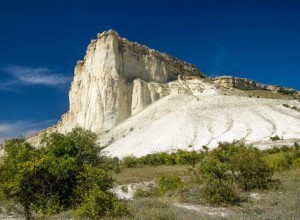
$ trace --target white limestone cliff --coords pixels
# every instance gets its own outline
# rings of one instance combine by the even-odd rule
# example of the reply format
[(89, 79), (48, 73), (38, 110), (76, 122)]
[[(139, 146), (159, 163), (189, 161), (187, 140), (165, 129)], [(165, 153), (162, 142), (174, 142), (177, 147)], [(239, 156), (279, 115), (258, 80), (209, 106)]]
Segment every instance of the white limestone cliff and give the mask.
[(110, 129), (132, 115), (140, 111), (145, 107), (163, 97), (173, 93), (180, 93), (192, 94), (191, 89), (182, 82), (176, 85), (167, 84), (179, 78), (193, 77), (200, 78), (204, 76), (195, 66), (136, 43), (130, 42), (123, 38), (119, 37), (117, 32), (110, 30), (97, 35), (97, 39), (92, 41), (88, 46), (84, 60), (77, 62), (74, 73), (74, 77), (69, 94), (70, 107), (68, 112), (64, 114), (58, 124), (46, 130), (48, 132), (57, 131), (63, 133), (70, 131), (75, 127), (78, 126), (97, 132)]
[[(91, 130), (98, 135), (101, 146), (107, 146), (106, 150), (110, 155), (121, 157), (132, 154), (138, 156), (157, 151), (169, 151), (173, 149), (184, 148), (190, 145), (195, 149), (201, 149), (204, 144), (211, 148), (217, 145), (218, 141), (231, 141), (235, 139), (243, 139), (248, 143), (252, 143), (264, 147), (271, 143), (267, 143), (270, 136), (278, 135), (292, 142), (300, 139), (300, 105), (298, 101), (289, 101), (283, 99), (298, 99), (300, 96), (298, 91), (277, 86), (269, 86), (250, 80), (227, 76), (223, 77), (210, 78), (201, 73), (195, 66), (149, 48), (122, 38), (114, 31), (110, 30), (97, 35), (97, 39), (91, 41), (87, 48), (86, 54), (83, 60), (77, 62), (74, 73), (74, 77), (69, 94), (70, 107), (68, 112), (62, 116), (61, 120), (55, 125), (30, 137), (28, 141), (36, 145), (39, 141), (41, 134), (55, 132), (66, 133), (78, 126)], [(290, 94), (280, 99), (267, 99), (261, 98), (255, 99), (239, 96), (244, 94), (244, 90), (264, 90), (264, 92)]]

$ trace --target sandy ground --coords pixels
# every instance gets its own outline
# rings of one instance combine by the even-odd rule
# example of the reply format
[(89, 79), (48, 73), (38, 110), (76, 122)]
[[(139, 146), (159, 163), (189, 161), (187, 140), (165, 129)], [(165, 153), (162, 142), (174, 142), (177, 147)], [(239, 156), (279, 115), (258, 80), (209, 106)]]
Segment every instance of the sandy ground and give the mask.
[(123, 199), (132, 200), (134, 196), (135, 191), (139, 188), (146, 189), (147, 189), (155, 184), (154, 181), (146, 181), (148, 182), (133, 183), (131, 184), (119, 185), (111, 189), (111, 193), (112, 191), (118, 198)]
[[(212, 148), (217, 146), (218, 142), (223, 141), (243, 140), (247, 143), (252, 143), (261, 148), (266, 148), (276, 145), (290, 144), (300, 140), (300, 112), (282, 105), (286, 104), (300, 108), (300, 102), (295, 100), (290, 101), (286, 100), (241, 97), (235, 96), (217, 95), (212, 93), (212, 95), (193, 96), (185, 95), (174, 95), (168, 96), (152, 104), (142, 111), (129, 118), (111, 130), (100, 137), (100, 142), (101, 146), (108, 145), (104, 150), (111, 156), (116, 156), (121, 158), (125, 156), (132, 155), (139, 157), (151, 153), (159, 151), (173, 151), (179, 149), (193, 149), (198, 150), (205, 146)], [(275, 142), (270, 141), (270, 137), (276, 135), (284, 139), (283, 141)]]

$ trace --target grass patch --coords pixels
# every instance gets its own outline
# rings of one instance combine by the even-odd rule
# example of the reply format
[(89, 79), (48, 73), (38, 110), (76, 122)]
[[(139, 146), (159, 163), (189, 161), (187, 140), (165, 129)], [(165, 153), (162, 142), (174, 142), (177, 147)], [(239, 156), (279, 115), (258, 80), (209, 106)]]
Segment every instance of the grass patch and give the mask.
[(116, 182), (116, 184), (121, 185), (132, 183), (136, 183), (150, 181), (156, 179), (159, 175), (164, 174), (166, 175), (171, 174), (177, 175), (183, 178), (190, 178), (190, 175), (188, 171), (189, 166), (187, 165), (173, 165), (175, 166), (167, 165), (164, 165), (160, 166), (149, 166), (130, 168), (124, 168), (121, 173), (120, 173), (115, 176)]

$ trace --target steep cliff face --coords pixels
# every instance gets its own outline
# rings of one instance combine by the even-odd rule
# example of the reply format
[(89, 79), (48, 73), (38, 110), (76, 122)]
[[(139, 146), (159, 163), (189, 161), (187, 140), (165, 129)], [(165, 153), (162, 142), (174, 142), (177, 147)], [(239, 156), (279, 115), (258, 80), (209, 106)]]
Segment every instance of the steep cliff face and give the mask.
[[(195, 149), (201, 149), (203, 145), (210, 147), (216, 146), (219, 141), (231, 141), (237, 139), (243, 139), (249, 143), (264, 147), (268, 144), (269, 137), (277, 134), (292, 143), (300, 139), (300, 103), (294, 100), (288, 102), (285, 98), (291, 99), (300, 97), (299, 92), (278, 86), (270, 86), (258, 83), (251, 80), (232, 77), (224, 77), (210, 78), (205, 76), (194, 66), (136, 43), (132, 43), (121, 37), (115, 32), (110, 30), (98, 35), (96, 40), (92, 40), (87, 49), (86, 55), (82, 61), (78, 61), (75, 70), (74, 77), (69, 94), (70, 106), (69, 110), (57, 124), (29, 138), (28, 141), (34, 144), (38, 143), (42, 133), (56, 132), (65, 133), (70, 131), (77, 126), (97, 132), (101, 146), (107, 146), (106, 151), (111, 155), (121, 157), (132, 154), (140, 156), (157, 151), (170, 151), (191, 146)], [(252, 98), (239, 96), (245, 93), (239, 90), (267, 90), (260, 93), (271, 93), (276, 92), (285, 94), (284, 98), (278, 99)]]
[(139, 44), (130, 42), (123, 38), (119, 37), (118, 33), (111, 30), (98, 35), (96, 40), (92, 40), (87, 49), (86, 54), (83, 61), (78, 61), (75, 70), (74, 79), (72, 83), (69, 95), (70, 105), (69, 111), (65, 114), (57, 125), (49, 129), (49, 131), (56, 131), (64, 133), (69, 131), (76, 126), (80, 126), (87, 129), (97, 132), (110, 129), (130, 116), (140, 111), (147, 106), (161, 98), (172, 93), (180, 93), (191, 94), (190, 88), (182, 83), (180, 86), (169, 83), (179, 78), (184, 78), (191, 77), (200, 78), (205, 76), (197, 69), (192, 65), (167, 55), (148, 48)]

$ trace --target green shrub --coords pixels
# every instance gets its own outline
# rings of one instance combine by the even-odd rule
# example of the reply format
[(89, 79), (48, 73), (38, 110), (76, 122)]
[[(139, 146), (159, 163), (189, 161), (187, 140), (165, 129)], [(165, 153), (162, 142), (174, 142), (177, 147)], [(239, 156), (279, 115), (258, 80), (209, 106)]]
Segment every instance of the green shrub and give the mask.
[(169, 159), (169, 155), (167, 153), (163, 152), (162, 153), (158, 153), (148, 154), (145, 156), (141, 158), (140, 157), (141, 162), (145, 165), (150, 165), (155, 166), (160, 165), (167, 164), (167, 160)]
[(283, 106), (288, 108), (291, 107), (287, 104), (283, 104)]
[(121, 187), (121, 191), (125, 193), (128, 193), (128, 186), (125, 186), (125, 185)]
[(292, 166), (295, 168), (300, 168), (300, 158), (298, 158), (294, 160)]
[(243, 143), (239, 142), (227, 143), (220, 143), (217, 148), (209, 152), (205, 158), (201, 162), (199, 166), (199, 172), (202, 176), (205, 183), (203, 191), (203, 195), (206, 201), (217, 204), (234, 203), (238, 201), (238, 197), (236, 191), (236, 186), (237, 186), (246, 191), (254, 189), (267, 189), (271, 184), (271, 179), (273, 172), (268, 165), (263, 159), (261, 151), (256, 148), (244, 145)]
[(205, 185), (202, 192), (204, 200), (212, 204), (228, 204), (226, 203), (232, 204), (238, 202), (238, 197), (235, 188), (233, 184), (233, 178), (230, 164), (223, 162), (219, 160), (221, 158), (213, 158), (220, 155), (216, 151), (210, 155), (203, 160), (200, 164), (199, 168), (199, 172), (202, 174), (205, 181)]
[(224, 204), (222, 205), (229, 204), (236, 204), (239, 200), (239, 198), (232, 182), (227, 180), (217, 179), (209, 179), (204, 188), (202, 193), (205, 200), (210, 203), (219, 205)]
[(272, 170), (277, 171), (282, 171), (287, 170), (290, 166), (290, 164), (288, 158), (285, 153), (279, 152), (281, 153), (272, 154), (264, 156), (264, 160)]
[(277, 135), (270, 137), (270, 140), (275, 141), (281, 140), (281, 138)]
[(188, 151), (178, 150), (176, 154), (176, 164), (180, 164), (195, 165), (197, 163), (199, 163), (203, 156), (199, 152), (193, 151)]
[(282, 88), (280, 88), (278, 92), (285, 95), (293, 95), (295, 92), (296, 91), (288, 89)]
[(90, 219), (99, 219), (100, 217), (107, 216), (112, 216), (114, 217), (123, 215), (128, 213), (126, 206), (118, 201), (116, 197), (113, 194), (105, 192), (97, 188), (93, 188), (86, 193), (83, 199), (83, 201), (76, 211), (76, 214), (80, 217), (87, 217)]
[[(105, 213), (110, 213), (114, 214), (118, 212), (120, 206), (116, 199), (109, 192), (113, 182), (111, 171), (116, 169), (115, 167), (118, 161), (101, 156), (101, 149), (96, 143), (96, 135), (89, 131), (77, 127), (65, 135), (57, 133), (53, 133), (44, 137), (39, 148), (34, 148), (23, 139), (15, 139), (8, 141), (4, 144), (6, 154), (3, 163), (0, 167), (0, 194), (6, 199), (11, 199), (23, 206), (26, 219), (31, 219), (31, 214), (33, 210), (37, 213), (48, 214), (53, 214), (78, 207), (99, 206), (98, 209), (105, 210)], [(102, 199), (111, 205), (107, 208), (105, 203), (99, 203), (93, 204), (91, 203)], [(87, 193), (97, 189), (94, 197)], [(111, 212), (107, 211), (110, 208), (114, 208)]]
[(128, 168), (130, 168), (137, 167), (139, 163), (138, 162), (138, 158), (137, 158), (134, 156), (126, 156), (128, 157), (124, 157), (123, 160), (123, 164)]
[(243, 190), (248, 191), (254, 189), (267, 189), (270, 185), (273, 172), (266, 162), (262, 158), (261, 151), (255, 148), (249, 147), (241, 147), (237, 153), (233, 156), (232, 161), (233, 169), (235, 173), (235, 177), (239, 185)]
[(129, 168), (132, 167), (136, 167), (146, 165), (156, 166), (159, 165), (173, 165), (178, 164), (185, 165), (183, 164), (190, 165), (194, 165), (199, 162), (203, 158), (204, 154), (203, 152), (189, 151), (181, 150), (179, 150), (175, 153), (170, 153), (162, 152), (158, 153), (148, 154), (140, 158), (137, 158), (133, 156), (128, 156), (123, 159), (123, 162), (124, 166)]
[(175, 175), (161, 175), (157, 178), (156, 182), (157, 186), (162, 194), (163, 194), (169, 191), (174, 191), (178, 189), (182, 189), (184, 187), (184, 183), (181, 179), (181, 178)]

